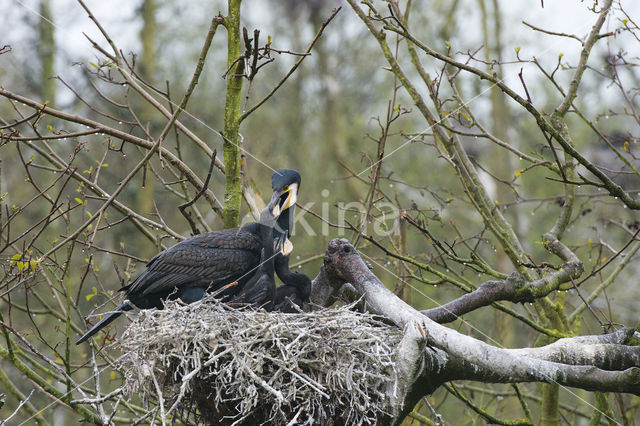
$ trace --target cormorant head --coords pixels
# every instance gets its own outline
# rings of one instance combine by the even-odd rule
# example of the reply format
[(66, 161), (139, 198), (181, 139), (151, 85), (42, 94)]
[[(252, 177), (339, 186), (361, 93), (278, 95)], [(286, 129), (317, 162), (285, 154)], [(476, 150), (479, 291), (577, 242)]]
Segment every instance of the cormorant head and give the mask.
[(273, 195), (272, 199), (277, 196), (279, 198), (276, 209), (273, 212), (275, 217), (279, 217), (286, 210), (295, 205), (301, 181), (301, 176), (296, 170), (288, 169), (280, 169), (275, 171), (272, 176), (272, 183)]
[(287, 255), (292, 251), (293, 245), (288, 239), (293, 227), (294, 210), (301, 181), (301, 176), (296, 170), (288, 169), (280, 169), (275, 171), (272, 176), (272, 181), (273, 195), (269, 205), (270, 211), (276, 219), (276, 223), (274, 229), (274, 238), (277, 242), (277, 246), (276, 250), (281, 250), (283, 254)]
[(272, 184), (273, 192), (272, 197), (268, 205), (262, 213), (260, 222), (268, 225), (269, 219), (274, 221), (280, 218), (281, 215), (295, 205), (297, 199), (297, 195), (301, 180), (300, 174), (297, 171), (288, 169), (281, 169), (275, 171), (272, 177)]

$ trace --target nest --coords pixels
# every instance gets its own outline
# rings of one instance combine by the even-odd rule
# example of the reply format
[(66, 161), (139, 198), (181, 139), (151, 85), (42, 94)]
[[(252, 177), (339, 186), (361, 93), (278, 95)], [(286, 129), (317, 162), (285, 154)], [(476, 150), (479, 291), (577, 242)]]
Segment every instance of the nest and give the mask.
[(383, 323), (373, 315), (356, 312), (349, 306), (306, 313), (288, 314), (231, 309), (219, 302), (208, 300), (186, 306), (171, 302), (166, 309), (142, 311), (117, 342), (124, 355), (119, 360), (119, 368), (125, 378), (124, 390), (156, 401), (161, 416), (172, 416), (210, 424), (374, 424), (379, 417), (384, 415), (385, 399), (392, 377), (395, 348), (401, 337), (398, 329)]

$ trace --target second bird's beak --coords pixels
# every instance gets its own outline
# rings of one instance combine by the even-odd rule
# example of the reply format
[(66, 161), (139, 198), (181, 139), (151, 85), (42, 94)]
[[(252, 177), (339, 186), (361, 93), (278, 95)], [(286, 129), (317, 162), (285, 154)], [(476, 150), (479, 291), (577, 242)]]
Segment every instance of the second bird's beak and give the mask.
[(282, 252), (284, 255), (286, 245), (287, 245), (288, 240), (285, 234), (282, 234), (280, 237), (274, 240), (274, 253)]
[(293, 245), (289, 239), (285, 237), (284, 241), (282, 244), (281, 252), (284, 256), (288, 256), (293, 250)]

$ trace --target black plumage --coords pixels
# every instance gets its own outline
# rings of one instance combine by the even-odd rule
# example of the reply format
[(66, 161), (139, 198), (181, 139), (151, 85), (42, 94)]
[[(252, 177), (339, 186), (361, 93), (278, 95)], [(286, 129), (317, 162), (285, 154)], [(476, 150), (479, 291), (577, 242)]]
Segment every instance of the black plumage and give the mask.
[[(268, 209), (265, 209), (260, 220), (261, 228), (258, 233), (262, 242), (262, 253), (259, 266), (256, 271), (241, 289), (238, 294), (230, 299), (227, 304), (236, 307), (240, 307), (263, 308), (268, 311), (272, 311), (276, 288), (274, 274), (274, 250), (273, 227), (275, 221), (273, 217), (269, 215)], [(280, 248), (280, 241), (277, 241), (278, 248)]]
[[(164, 301), (180, 299), (188, 304), (201, 299), (206, 292), (214, 292), (233, 282), (239, 283), (222, 291), (221, 298), (235, 296), (254, 276), (259, 265), (264, 245), (263, 225), (258, 222), (240, 228), (227, 229), (200, 234), (179, 243), (158, 254), (147, 263), (147, 268), (129, 285), (122, 288), (125, 293), (125, 302), (107, 314), (78, 340), (77, 344), (82, 343), (125, 312), (136, 307), (142, 309), (156, 308), (161, 309)], [(301, 175), (294, 170), (282, 169), (274, 172), (272, 198), (267, 208), (273, 220), (289, 210), (295, 203)], [(283, 234), (278, 233), (271, 238), (279, 238)], [(268, 223), (269, 230), (275, 224)]]
[(268, 311), (272, 310), (276, 287), (273, 272), (273, 264), (269, 267), (266, 254), (263, 254), (260, 265), (257, 271), (237, 295), (233, 297), (226, 303), (233, 307), (249, 307), (257, 309), (262, 308)]
[(275, 269), (283, 284), (276, 288), (273, 304), (273, 311), (277, 311), (287, 313), (295, 313), (302, 309), (304, 303), (308, 301), (310, 296), (312, 283), (309, 277), (301, 273), (292, 272), (289, 268), (289, 255), (277, 254), (275, 261)]
[(245, 273), (259, 266), (261, 248), (260, 239), (256, 234), (255, 223), (246, 227), (229, 229), (200, 234), (179, 243), (158, 254), (147, 263), (147, 269), (136, 278), (133, 283), (120, 289), (125, 292), (125, 301), (105, 316), (80, 338), (76, 344), (82, 343), (119, 317), (123, 313), (136, 307), (140, 309), (163, 308), (163, 301), (180, 299), (188, 304), (201, 299), (207, 291), (216, 291), (226, 284), (237, 282), (239, 284), (224, 291), (221, 297), (230, 296), (251, 278)]
[[(309, 300), (311, 289), (311, 280), (304, 274), (292, 272), (289, 267), (290, 255), (294, 247), (288, 239), (293, 230), (293, 223), (295, 206), (293, 205), (278, 217), (274, 231), (274, 235), (282, 240), (284, 248), (281, 253), (276, 256), (275, 261), (275, 270), (282, 283), (276, 290), (274, 299), (273, 310), (282, 312), (293, 313), (298, 311), (292, 304), (292, 303), (302, 309), (303, 303)], [(301, 183), (301, 176), (294, 170), (288, 170), (286, 176), (291, 176), (291, 180), (296, 183), (299, 191)], [(282, 175), (274, 173), (272, 177), (272, 188), (280, 187), (285, 179)]]
[[(188, 303), (201, 299), (205, 290), (216, 291), (226, 284), (237, 281), (239, 289), (250, 277), (245, 274), (259, 265), (262, 242), (259, 233), (262, 226), (258, 223), (253, 223), (245, 227), (228, 229), (200, 234), (177, 244), (158, 254), (148, 262), (146, 270), (130, 285), (123, 288), (129, 300), (141, 309), (162, 308), (162, 301), (169, 296), (173, 299), (179, 298)], [(197, 290), (203, 292), (197, 298)], [(236, 292), (234, 288), (230, 293)]]

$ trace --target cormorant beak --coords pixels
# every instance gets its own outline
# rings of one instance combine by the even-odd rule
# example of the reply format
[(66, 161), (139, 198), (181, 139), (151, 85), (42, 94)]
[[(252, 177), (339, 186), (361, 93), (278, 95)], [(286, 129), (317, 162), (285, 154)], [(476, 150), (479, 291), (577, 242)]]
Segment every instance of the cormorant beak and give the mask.
[(269, 204), (271, 206), (271, 210), (274, 217), (279, 217), (282, 212), (289, 208), (297, 202), (298, 183), (294, 183), (280, 191), (275, 191)]
[(278, 218), (280, 215), (282, 211), (279, 201), (280, 201), (280, 192), (274, 192), (271, 200), (270, 201), (268, 206), (274, 218)]
[(285, 251), (286, 246), (287, 248), (287, 243), (293, 247), (291, 243), (289, 241), (285, 234), (282, 234), (280, 237), (274, 240), (274, 252), (276, 253), (281, 251), (284, 255)]
[(293, 245), (289, 239), (285, 237), (283, 242), (282, 245), (281, 253), (285, 256), (288, 256), (293, 250)]

